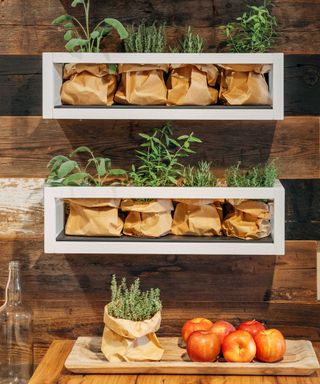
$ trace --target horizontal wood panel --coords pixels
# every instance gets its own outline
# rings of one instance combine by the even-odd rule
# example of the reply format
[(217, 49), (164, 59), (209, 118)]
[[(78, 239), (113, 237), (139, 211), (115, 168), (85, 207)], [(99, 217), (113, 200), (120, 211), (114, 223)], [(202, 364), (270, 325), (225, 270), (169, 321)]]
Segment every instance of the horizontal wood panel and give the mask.
[[(254, 0), (245, 1), (241, 0), (225, 1), (221, 0), (175, 1), (166, 0), (161, 2), (140, 0), (131, 3), (124, 0), (106, 2), (102, 0), (97, 0), (92, 7), (91, 23), (95, 24), (104, 17), (113, 17), (118, 18), (124, 23), (138, 23), (143, 19), (149, 22), (156, 20), (168, 23), (168, 39), (170, 46), (174, 45), (178, 37), (189, 23), (193, 28), (205, 38), (206, 48), (212, 50), (222, 50), (224, 37), (219, 29), (220, 25), (225, 24), (233, 20), (245, 11), (246, 4), (257, 4)], [(44, 51), (58, 51), (63, 49), (64, 44), (62, 31), (50, 24), (53, 19), (63, 13), (69, 12), (83, 20), (81, 7), (71, 8), (69, 1), (52, 0), (49, 5), (39, 0), (33, 1), (32, 6), (27, 2), (22, 3), (18, 0), (2, 0), (0, 27), (0, 34), (7, 37), (0, 40), (0, 54), (38, 54)], [(320, 3), (313, 0), (284, 0), (274, 0), (276, 6), (273, 11), (278, 20), (278, 38), (273, 48), (274, 51), (281, 51), (289, 53), (309, 53), (320, 52), (320, 29), (317, 16), (320, 11)], [(106, 40), (105, 45), (107, 50), (119, 49), (120, 44), (118, 39), (115, 35), (113, 38)], [(6, 32), (10, 28), (10, 35)]]
[[(0, 98), (2, 102), (0, 105), (0, 116), (31, 116), (42, 115), (42, 97), (41, 56), (1, 56), (0, 58)], [(318, 95), (320, 91), (320, 55), (286, 55), (285, 60), (285, 115), (319, 115)]]
[[(287, 179), (308, 179), (319, 178), (319, 127), (320, 119), (315, 117), (288, 117), (284, 121), (272, 122), (239, 121), (185, 122), (175, 122), (173, 126), (175, 135), (193, 131), (204, 142), (194, 147), (197, 153), (190, 158), (189, 162), (194, 163), (201, 159), (212, 161), (218, 176), (222, 176), (225, 168), (241, 160), (244, 166), (265, 162), (269, 159), (276, 159), (280, 178)], [(129, 168), (134, 161), (135, 151), (141, 142), (138, 133), (143, 132), (149, 132), (154, 128), (161, 126), (163, 122), (103, 121), (42, 120), (38, 117), (19, 118), (9, 117), (1, 117), (0, 122), (0, 177), (45, 177), (47, 173), (46, 165), (51, 157), (56, 154), (69, 154), (79, 145), (87, 145), (93, 149), (96, 154), (103, 154), (111, 158), (114, 165)]]

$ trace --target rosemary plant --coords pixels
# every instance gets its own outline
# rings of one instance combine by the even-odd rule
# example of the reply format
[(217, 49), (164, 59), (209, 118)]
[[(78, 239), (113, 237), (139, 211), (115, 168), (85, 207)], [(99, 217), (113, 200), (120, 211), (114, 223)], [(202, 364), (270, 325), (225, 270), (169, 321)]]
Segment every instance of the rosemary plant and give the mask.
[(227, 45), (232, 52), (265, 52), (271, 47), (275, 39), (276, 35), (275, 29), (277, 25), (276, 18), (271, 14), (270, 9), (273, 5), (271, 0), (264, 0), (262, 6), (247, 5), (248, 11), (243, 13), (242, 16), (238, 17), (235, 22), (232, 22), (222, 27), (226, 37)]
[(211, 168), (212, 162), (200, 161), (196, 167), (188, 166), (184, 169), (183, 173), (184, 185), (190, 187), (215, 187), (217, 184), (217, 178), (212, 174)]
[(241, 170), (240, 167), (241, 163), (240, 160), (237, 164), (227, 169), (225, 173), (227, 185), (229, 187), (272, 187), (277, 176), (277, 169), (275, 165), (274, 160), (264, 165), (259, 165), (251, 168), (247, 170)]
[(119, 35), (121, 40), (127, 38), (128, 34), (121, 22), (113, 18), (105, 18), (101, 21), (92, 29), (90, 27), (90, 0), (73, 0), (70, 6), (75, 7), (81, 4), (84, 10), (85, 22), (84, 26), (76, 17), (69, 15), (61, 15), (52, 21), (52, 25), (63, 25), (65, 31), (64, 38), (66, 42), (65, 48), (69, 51), (90, 52), (99, 52), (102, 39), (109, 35), (114, 28)]
[(124, 44), (126, 52), (163, 53), (166, 47), (165, 23), (157, 25), (156, 23), (151, 24), (153, 25), (148, 26), (143, 22), (136, 27), (133, 23), (131, 26), (127, 26), (128, 33), (128, 37), (124, 40)]
[(178, 177), (182, 176), (182, 170), (183, 166), (180, 162), (180, 159), (196, 152), (191, 149), (191, 144), (202, 142), (193, 133), (175, 138), (172, 135), (171, 125), (168, 122), (165, 126), (159, 129), (155, 129), (153, 134), (149, 135), (141, 133), (139, 134), (145, 141), (140, 145), (140, 149), (136, 151), (141, 164), (137, 168), (134, 164), (130, 173), (130, 177), (133, 184), (137, 186), (149, 186), (154, 187), (159, 186), (176, 185)]
[(159, 311), (161, 311), (162, 307), (160, 296), (160, 290), (151, 288), (152, 289), (142, 292), (140, 288), (140, 279), (138, 278), (132, 283), (130, 287), (128, 286), (125, 278), (122, 279), (120, 284), (118, 283), (115, 275), (113, 275), (111, 283), (111, 301), (108, 305), (108, 314), (116, 318), (125, 319), (135, 321), (141, 321), (150, 319)]
[(202, 37), (200, 35), (193, 33), (191, 28), (189, 25), (185, 32), (183, 39), (179, 41), (178, 46), (170, 50), (173, 52), (182, 53), (199, 53), (203, 52), (204, 41)]
[[(58, 155), (53, 157), (48, 163), (49, 173), (47, 180), (47, 184), (51, 186), (88, 186), (92, 185), (97, 186), (102, 186), (107, 182), (107, 178), (111, 176), (120, 177), (127, 176), (126, 171), (121, 169), (111, 169), (111, 161), (109, 158), (101, 157), (95, 157), (93, 152), (87, 146), (81, 146), (76, 149), (68, 156)], [(83, 167), (76, 161), (72, 158), (79, 153), (85, 153), (89, 155), (89, 159), (87, 161), (85, 166)]]

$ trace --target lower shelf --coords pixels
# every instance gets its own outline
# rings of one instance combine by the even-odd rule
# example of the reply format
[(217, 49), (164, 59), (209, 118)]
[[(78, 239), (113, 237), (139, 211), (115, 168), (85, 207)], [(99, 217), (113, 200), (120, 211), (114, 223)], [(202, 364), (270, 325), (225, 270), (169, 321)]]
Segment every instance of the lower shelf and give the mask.
[(196, 374), (225, 375), (309, 375), (319, 368), (319, 363), (311, 342), (306, 340), (286, 340), (287, 346), (287, 350), (284, 357), (281, 361), (273, 363), (264, 363), (256, 361), (249, 363), (230, 363), (219, 360), (213, 363), (196, 363), (189, 360), (185, 350), (179, 347), (177, 337), (168, 337), (158, 338), (165, 351), (162, 360), (158, 362), (143, 361), (141, 362), (122, 362), (114, 363), (107, 361), (100, 349), (101, 345), (101, 337), (79, 337), (65, 363), (65, 367), (72, 372), (92, 374), (98, 373), (105, 374), (180, 374)]

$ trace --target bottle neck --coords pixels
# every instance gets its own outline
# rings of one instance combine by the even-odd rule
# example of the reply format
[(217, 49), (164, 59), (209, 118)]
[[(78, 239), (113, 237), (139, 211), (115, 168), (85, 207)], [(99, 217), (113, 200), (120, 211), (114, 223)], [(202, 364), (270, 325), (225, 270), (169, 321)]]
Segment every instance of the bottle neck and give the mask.
[(21, 304), (21, 294), (20, 275), (19, 264), (16, 262), (10, 262), (9, 267), (9, 276), (6, 288), (6, 304), (11, 305), (17, 305)]

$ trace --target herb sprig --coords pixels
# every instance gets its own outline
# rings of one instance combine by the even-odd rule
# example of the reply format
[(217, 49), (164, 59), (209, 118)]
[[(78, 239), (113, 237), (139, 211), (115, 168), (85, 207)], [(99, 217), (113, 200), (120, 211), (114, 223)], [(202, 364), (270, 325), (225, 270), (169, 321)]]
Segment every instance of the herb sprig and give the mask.
[(205, 161), (200, 161), (197, 166), (188, 166), (184, 168), (183, 175), (183, 180), (184, 186), (191, 187), (213, 187), (217, 186), (217, 177), (212, 173), (211, 169), (212, 163)]

